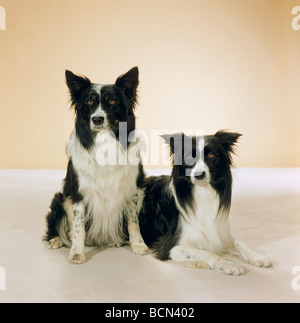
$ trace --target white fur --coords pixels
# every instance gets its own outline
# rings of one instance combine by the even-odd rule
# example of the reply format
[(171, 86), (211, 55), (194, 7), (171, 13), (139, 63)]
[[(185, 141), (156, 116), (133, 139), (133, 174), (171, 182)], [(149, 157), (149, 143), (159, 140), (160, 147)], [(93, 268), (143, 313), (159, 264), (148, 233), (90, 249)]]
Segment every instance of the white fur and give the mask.
[(188, 214), (187, 221), (182, 216), (181, 218), (182, 236), (181, 234), (180, 244), (187, 244), (197, 248), (207, 250), (218, 253), (224, 252), (233, 246), (233, 240), (229, 229), (228, 214), (219, 211), (219, 197), (214, 189), (208, 184), (206, 185), (195, 185), (193, 192), (195, 204), (195, 213), (191, 214)]
[[(64, 244), (71, 247), (69, 261), (74, 264), (81, 264), (85, 262), (84, 245), (99, 246), (121, 246), (125, 240), (123, 229), (124, 215), (127, 219), (129, 237), (134, 254), (148, 254), (148, 249), (140, 233), (138, 217), (143, 201), (144, 191), (136, 186), (136, 182), (139, 172), (139, 164), (132, 164), (128, 161), (131, 148), (134, 152), (139, 151), (140, 143), (133, 140), (127, 150), (123, 149), (118, 140), (108, 131), (100, 131), (93, 149), (89, 150), (83, 148), (74, 131), (66, 147), (67, 154), (71, 159), (78, 178), (79, 192), (83, 197), (83, 201), (73, 204), (70, 198), (65, 199), (64, 206), (67, 216), (63, 220), (59, 229), (60, 241), (56, 238), (49, 241), (49, 247), (53, 249)], [(99, 164), (98, 153), (103, 154), (116, 149), (117, 160), (112, 161), (109, 157), (105, 165)], [(88, 224), (88, 231), (84, 229)]]
[[(67, 150), (72, 160), (73, 165), (78, 175), (79, 191), (84, 196), (84, 204), (87, 208), (85, 222), (91, 221), (89, 230), (86, 236), (86, 245), (101, 245), (122, 244), (125, 238), (122, 233), (123, 217), (123, 211), (129, 213), (128, 206), (129, 202), (136, 191), (136, 179), (138, 175), (138, 167), (129, 164), (125, 165), (99, 165), (96, 160), (97, 150), (102, 147), (96, 144), (90, 152), (83, 148), (75, 134), (74, 133), (68, 144)], [(117, 141), (111, 137), (115, 147), (119, 147)], [(124, 155), (127, 153), (122, 150)]]
[[(210, 174), (208, 166), (205, 164), (204, 159), (204, 155), (205, 141), (203, 137), (200, 137), (198, 140), (198, 150), (200, 154), (200, 158), (198, 158), (194, 167), (192, 168), (190, 176), (193, 184), (205, 184), (203, 185), (210, 183)], [(205, 174), (206, 176), (200, 181), (195, 178), (196, 174), (206, 173)]]
[(175, 261), (184, 264), (195, 267), (207, 267), (229, 275), (240, 275), (244, 273), (244, 269), (240, 266), (228, 260), (219, 255), (226, 253), (232, 254), (238, 256), (248, 263), (258, 267), (270, 267), (273, 263), (263, 256), (253, 251), (245, 244), (239, 241), (235, 241), (230, 232), (228, 216), (228, 211), (219, 210), (219, 197), (216, 191), (212, 188), (210, 184), (204, 185), (194, 185), (193, 198), (195, 203), (194, 208), (194, 213), (191, 206), (186, 212), (179, 204), (172, 181), (171, 186), (176, 205), (181, 214), (179, 221), (178, 232), (180, 232), (179, 244), (170, 250), (170, 258)]

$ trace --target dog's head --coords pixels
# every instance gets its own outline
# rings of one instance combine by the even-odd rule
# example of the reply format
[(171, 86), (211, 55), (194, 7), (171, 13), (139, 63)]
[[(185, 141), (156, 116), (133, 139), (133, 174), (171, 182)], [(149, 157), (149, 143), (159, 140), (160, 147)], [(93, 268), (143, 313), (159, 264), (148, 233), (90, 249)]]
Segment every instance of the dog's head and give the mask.
[(218, 131), (216, 134), (202, 137), (188, 136), (182, 133), (170, 134), (162, 135), (162, 137), (169, 146), (173, 169), (172, 172), (173, 180), (186, 181), (190, 182), (191, 185), (204, 185), (211, 184), (214, 188), (218, 189), (220, 185), (224, 186), (228, 180), (228, 176), (231, 178), (230, 168), (232, 164), (232, 155), (236, 143), (241, 134), (222, 131)]
[(118, 139), (119, 135), (119, 122), (127, 123), (127, 134), (135, 129), (135, 117), (134, 112), (137, 101), (137, 89), (139, 82), (139, 71), (136, 66), (123, 75), (119, 76), (114, 84), (105, 85), (92, 83), (87, 77), (76, 75), (70, 71), (66, 70), (66, 82), (70, 92), (71, 99), (71, 103), (75, 110), (76, 116), (76, 130), (83, 133), (83, 136), (95, 135), (102, 130), (109, 130), (113, 132)]

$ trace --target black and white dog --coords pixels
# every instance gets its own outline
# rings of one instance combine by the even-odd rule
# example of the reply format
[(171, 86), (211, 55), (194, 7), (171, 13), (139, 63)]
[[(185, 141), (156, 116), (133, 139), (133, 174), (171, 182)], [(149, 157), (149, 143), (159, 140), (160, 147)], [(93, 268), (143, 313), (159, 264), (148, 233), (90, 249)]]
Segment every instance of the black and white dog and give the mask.
[(155, 250), (159, 259), (164, 260), (172, 260), (189, 266), (210, 268), (229, 275), (240, 275), (244, 272), (242, 267), (222, 257), (223, 252), (239, 256), (248, 263), (260, 267), (269, 267), (273, 263), (263, 256), (253, 251), (243, 243), (234, 239), (230, 232), (228, 215), (231, 207), (232, 180), (231, 167), (235, 144), (241, 134), (219, 131), (214, 135), (199, 137), (193, 137), (182, 134), (162, 135), (163, 138), (169, 146), (173, 166), (171, 176), (150, 177), (146, 179), (144, 204), (140, 214), (140, 226), (142, 235), (146, 244)]
[[(49, 249), (56, 249), (65, 246), (71, 247), (69, 261), (74, 264), (81, 264), (85, 262), (84, 246), (115, 246), (122, 245), (129, 238), (134, 254), (148, 254), (148, 249), (141, 236), (138, 219), (139, 212), (141, 208), (144, 194), (141, 188), (144, 178), (143, 166), (140, 160), (136, 163), (129, 163), (128, 158), (128, 151), (136, 145), (134, 138), (130, 141), (127, 140), (128, 136), (134, 137), (135, 123), (135, 109), (137, 102), (138, 68), (135, 67), (117, 79), (114, 85), (104, 85), (92, 83), (88, 78), (76, 75), (66, 70), (66, 82), (70, 92), (72, 107), (74, 107), (76, 117), (74, 130), (68, 143), (66, 149), (69, 159), (66, 177), (64, 181), (63, 190), (55, 195), (50, 206), (51, 210), (47, 216), (47, 227), (45, 239), (49, 242)], [(109, 150), (115, 152), (117, 157), (121, 158), (112, 163), (105, 164), (101, 162)], [(120, 131), (120, 124), (126, 127), (125, 133)]]

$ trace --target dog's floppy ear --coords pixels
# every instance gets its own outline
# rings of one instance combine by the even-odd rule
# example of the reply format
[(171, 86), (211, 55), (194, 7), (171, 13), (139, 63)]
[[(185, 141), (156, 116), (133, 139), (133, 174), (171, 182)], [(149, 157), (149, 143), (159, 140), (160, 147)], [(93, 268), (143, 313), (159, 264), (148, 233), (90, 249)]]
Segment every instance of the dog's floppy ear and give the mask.
[(240, 137), (243, 135), (239, 133), (228, 132), (221, 130), (214, 135), (219, 141), (221, 143), (225, 150), (233, 154), (235, 145)]
[(168, 146), (170, 150), (170, 154), (171, 158), (173, 155), (182, 155), (182, 149), (185, 135), (182, 133), (175, 133), (173, 134), (166, 134), (160, 135), (160, 136)]
[(72, 103), (73, 104), (75, 104), (80, 98), (84, 90), (88, 88), (91, 84), (91, 81), (87, 78), (83, 76), (79, 76), (75, 74), (68, 70), (67, 69), (65, 73), (66, 79), (66, 83), (69, 89), (71, 97)]
[(136, 100), (136, 92), (139, 82), (139, 71), (138, 67), (134, 67), (126, 73), (118, 77), (115, 83), (115, 85), (122, 89), (122, 90), (127, 97), (129, 99), (134, 103)]

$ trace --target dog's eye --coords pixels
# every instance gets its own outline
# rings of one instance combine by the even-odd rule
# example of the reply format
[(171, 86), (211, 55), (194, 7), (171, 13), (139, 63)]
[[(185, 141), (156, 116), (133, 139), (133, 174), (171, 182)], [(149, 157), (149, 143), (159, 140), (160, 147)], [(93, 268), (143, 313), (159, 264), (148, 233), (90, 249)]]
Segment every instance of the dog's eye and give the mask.
[(114, 99), (110, 99), (109, 102), (110, 106), (111, 105), (115, 104), (115, 100)]
[(88, 105), (91, 106), (95, 103), (94, 102), (93, 100), (88, 100)]
[(209, 153), (208, 156), (209, 159), (212, 159), (216, 156), (212, 153)]

